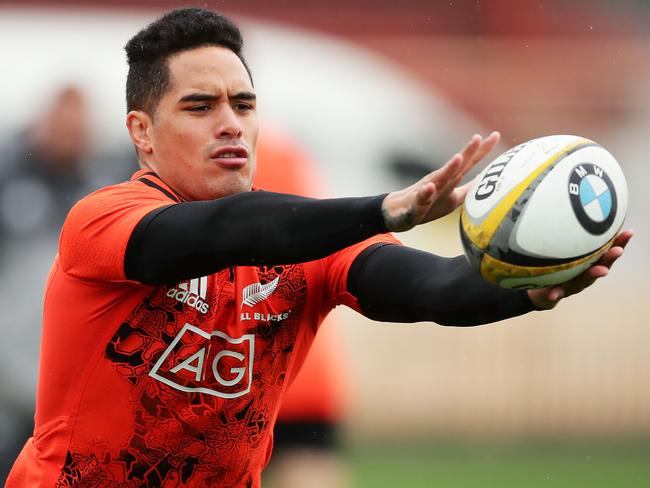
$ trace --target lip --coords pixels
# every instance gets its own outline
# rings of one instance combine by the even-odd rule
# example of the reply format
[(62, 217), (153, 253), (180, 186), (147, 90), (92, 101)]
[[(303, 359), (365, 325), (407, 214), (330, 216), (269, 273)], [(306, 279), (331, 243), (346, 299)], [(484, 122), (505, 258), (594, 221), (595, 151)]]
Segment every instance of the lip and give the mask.
[[(241, 168), (247, 164), (249, 155), (249, 151), (246, 147), (239, 145), (231, 145), (229, 146), (223, 146), (214, 151), (210, 155), (210, 159), (214, 161), (221, 166), (228, 169), (237, 169)], [(230, 153), (234, 153), (236, 157), (224, 157), (224, 155)]]

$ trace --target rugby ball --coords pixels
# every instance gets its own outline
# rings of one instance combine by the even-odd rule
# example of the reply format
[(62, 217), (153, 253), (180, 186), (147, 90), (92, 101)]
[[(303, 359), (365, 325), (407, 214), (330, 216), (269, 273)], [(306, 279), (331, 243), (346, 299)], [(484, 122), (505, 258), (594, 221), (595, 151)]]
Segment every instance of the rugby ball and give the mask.
[(567, 281), (584, 271), (611, 246), (624, 221), (628, 200), (628, 192), (624, 174), (614, 157), (604, 148), (592, 140), (572, 135), (553, 135), (530, 140), (508, 150), (491, 162), (477, 177), (469, 190), (461, 212), (460, 225), (461, 240), (467, 260), (486, 280), (506, 288), (533, 288), (550, 286)]

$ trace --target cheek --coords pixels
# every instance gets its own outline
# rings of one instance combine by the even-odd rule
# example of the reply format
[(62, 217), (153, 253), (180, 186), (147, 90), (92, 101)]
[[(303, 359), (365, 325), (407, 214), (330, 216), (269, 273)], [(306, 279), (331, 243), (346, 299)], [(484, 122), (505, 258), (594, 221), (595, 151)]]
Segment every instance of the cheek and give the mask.
[(204, 160), (205, 146), (204, 141), (191, 132), (179, 130), (175, 127), (173, 132), (168, 131), (162, 141), (162, 145), (158, 154), (159, 158), (170, 164), (172, 168), (176, 168), (176, 172), (181, 172), (187, 175), (200, 171), (204, 166)]
[(171, 121), (163, 122), (157, 129), (158, 140), (167, 151), (176, 152), (182, 152), (199, 143), (200, 130), (199, 123), (195, 123), (192, 120), (184, 121)]
[(182, 130), (185, 128), (176, 128), (173, 132), (170, 133), (172, 137), (168, 138), (171, 143), (171, 149), (178, 153), (179, 152), (184, 152), (191, 151), (197, 147), (200, 141), (196, 134), (189, 130)]

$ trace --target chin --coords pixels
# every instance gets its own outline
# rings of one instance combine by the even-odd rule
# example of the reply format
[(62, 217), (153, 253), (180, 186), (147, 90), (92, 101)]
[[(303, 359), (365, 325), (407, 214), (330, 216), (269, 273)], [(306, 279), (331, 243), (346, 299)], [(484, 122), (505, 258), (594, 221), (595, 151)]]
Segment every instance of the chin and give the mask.
[(250, 191), (251, 189), (251, 182), (243, 181), (232, 181), (225, 184), (221, 184), (215, 187), (209, 188), (205, 193), (208, 198), (202, 198), (208, 200), (215, 199)]

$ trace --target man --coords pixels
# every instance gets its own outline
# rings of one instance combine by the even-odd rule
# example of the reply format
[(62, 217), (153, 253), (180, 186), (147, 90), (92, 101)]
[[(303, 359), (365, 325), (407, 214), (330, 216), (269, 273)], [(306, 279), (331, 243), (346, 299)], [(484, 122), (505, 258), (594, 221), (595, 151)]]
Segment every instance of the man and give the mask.
[[(46, 289), (40, 373), (34, 435), (25, 445), (8, 479), (8, 487), (49, 486), (259, 486), (261, 470), (268, 460), (272, 445), (272, 429), (281, 397), (299, 369), (321, 321), (332, 307), (344, 303), (375, 319), (407, 322), (427, 320), (449, 325), (476, 325), (554, 306), (561, 297), (575, 293), (606, 273), (632, 234), (625, 231), (599, 264), (566, 285), (524, 293), (492, 287), (471, 271), (462, 258), (444, 259), (400, 245), (387, 231), (404, 231), (449, 213), (461, 204), (468, 188), (458, 182), (498, 142), (498, 132), (484, 139), (477, 135), (443, 167), (404, 190), (374, 197), (321, 200), (250, 190), (255, 167), (254, 151), (257, 134), (256, 100), (251, 75), (241, 54), (242, 41), (238, 29), (229, 20), (204, 9), (180, 9), (169, 13), (136, 35), (126, 46), (130, 66), (127, 81), (127, 126), (142, 168), (126, 183), (102, 189), (79, 202), (68, 215)], [(337, 141), (343, 152), (349, 141)]]

